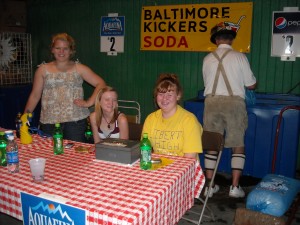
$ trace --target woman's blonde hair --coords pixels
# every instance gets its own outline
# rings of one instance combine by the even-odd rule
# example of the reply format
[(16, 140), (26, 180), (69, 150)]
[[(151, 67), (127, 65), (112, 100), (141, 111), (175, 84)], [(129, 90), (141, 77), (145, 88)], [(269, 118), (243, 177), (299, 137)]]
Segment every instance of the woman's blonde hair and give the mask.
[(76, 53), (75, 42), (73, 38), (69, 35), (66, 33), (59, 33), (52, 36), (51, 46), (50, 44), (50, 49), (52, 49), (54, 47), (55, 43), (57, 40), (61, 40), (67, 42), (68, 42), (70, 50), (72, 51), (71, 57), (74, 57), (75, 53)]
[[(115, 92), (117, 96), (117, 92), (113, 87), (107, 86), (101, 89), (100, 89), (96, 97), (95, 102), (95, 107), (96, 121), (97, 127), (100, 127), (101, 123), (101, 119), (103, 115), (103, 113), (100, 102), (102, 97), (105, 92), (110, 92), (108, 91)], [(114, 123), (117, 120), (118, 116), (118, 108), (117, 106), (114, 110), (114, 113), (112, 121), (110, 121), (110, 123)]]

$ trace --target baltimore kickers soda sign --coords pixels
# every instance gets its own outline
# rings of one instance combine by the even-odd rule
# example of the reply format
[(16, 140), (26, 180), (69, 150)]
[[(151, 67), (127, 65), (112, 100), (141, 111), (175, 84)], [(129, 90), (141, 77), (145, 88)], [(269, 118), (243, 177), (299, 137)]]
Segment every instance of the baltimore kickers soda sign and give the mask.
[(243, 3), (204, 4), (171, 5), (163, 6), (143, 6), (141, 14), (141, 36), (140, 49), (143, 50), (170, 51), (212, 51), (217, 47), (210, 42), (210, 32), (212, 27), (221, 22), (227, 25), (230, 25), (231, 29), (237, 31), (237, 37), (232, 46), (237, 50), (243, 52), (250, 52), (252, 21), (253, 2), (245, 2)]
[(25, 193), (21, 193), (21, 197), (23, 220), (23, 224), (26, 225), (86, 225), (86, 214), (85, 210), (77, 208), (64, 204), (42, 198), (32, 195)]

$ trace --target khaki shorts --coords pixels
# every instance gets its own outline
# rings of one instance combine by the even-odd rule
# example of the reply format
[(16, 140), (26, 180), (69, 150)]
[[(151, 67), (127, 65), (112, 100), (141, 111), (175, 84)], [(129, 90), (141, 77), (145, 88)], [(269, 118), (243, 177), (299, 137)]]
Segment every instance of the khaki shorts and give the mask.
[(245, 100), (240, 97), (236, 96), (206, 96), (205, 100), (203, 128), (208, 131), (218, 132), (223, 134), (225, 130), (225, 144), (224, 146), (229, 148), (234, 147), (244, 147), (244, 140), (245, 132), (247, 128), (248, 124), (248, 118), (246, 109)]

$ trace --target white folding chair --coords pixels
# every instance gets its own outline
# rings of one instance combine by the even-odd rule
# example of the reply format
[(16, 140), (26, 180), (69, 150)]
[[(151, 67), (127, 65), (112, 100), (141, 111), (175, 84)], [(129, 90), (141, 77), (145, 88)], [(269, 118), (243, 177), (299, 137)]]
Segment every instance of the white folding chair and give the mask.
[(140, 105), (137, 101), (127, 100), (118, 100), (118, 108), (121, 109), (125, 109), (131, 112), (125, 112), (127, 118), (129, 123), (130, 122), (140, 124), (141, 116), (141, 112)]
[(137, 101), (127, 100), (118, 100), (118, 108), (120, 109), (124, 109), (126, 117), (127, 117), (129, 130), (129, 139), (132, 140), (140, 140), (141, 138), (141, 134), (143, 126), (144, 125), (140, 123), (141, 117), (141, 112), (140, 105)]
[[(215, 170), (214, 168), (212, 177), (208, 187), (208, 192), (206, 193), (210, 193), (210, 191), (214, 182), (215, 177), (221, 157), (224, 145), (224, 138), (222, 134), (214, 132), (207, 131), (203, 131), (202, 138), (202, 142), (203, 150), (210, 151), (217, 151), (218, 153)], [(204, 200), (200, 196), (197, 198), (203, 205), (201, 212), (201, 213), (196, 212), (192, 210), (189, 210), (186, 212), (195, 214), (200, 216), (200, 217), (198, 221), (187, 218), (186, 216), (182, 217), (182, 219), (186, 220), (195, 224), (200, 225), (203, 217), (205, 217), (209, 218), (213, 221), (215, 221), (215, 217), (213, 212), (212, 209), (207, 206), (207, 203), (209, 198), (209, 194), (207, 194)], [(208, 214), (204, 214), (206, 210), (208, 211), (209, 215)]]

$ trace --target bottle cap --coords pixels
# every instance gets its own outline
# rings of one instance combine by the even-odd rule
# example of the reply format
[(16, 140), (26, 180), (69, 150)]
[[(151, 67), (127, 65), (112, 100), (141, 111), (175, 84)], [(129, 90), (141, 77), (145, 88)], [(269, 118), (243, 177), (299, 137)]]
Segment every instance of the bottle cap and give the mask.
[(7, 136), (8, 140), (11, 140), (9, 141), (14, 140), (14, 136), (8, 136), (8, 138)]
[(148, 138), (148, 133), (143, 133), (143, 138)]
[(5, 136), (8, 140), (9, 138), (9, 136), (14, 136), (14, 134), (12, 130), (8, 130), (6, 131), (5, 132)]
[(4, 131), (0, 131), (0, 135), (5, 135), (5, 132)]
[(60, 123), (56, 123), (55, 126), (56, 127), (60, 127)]

